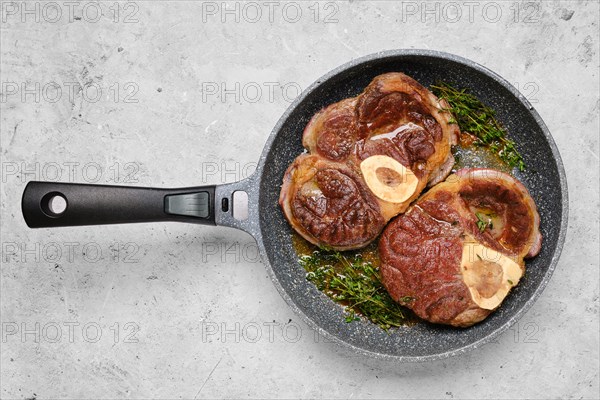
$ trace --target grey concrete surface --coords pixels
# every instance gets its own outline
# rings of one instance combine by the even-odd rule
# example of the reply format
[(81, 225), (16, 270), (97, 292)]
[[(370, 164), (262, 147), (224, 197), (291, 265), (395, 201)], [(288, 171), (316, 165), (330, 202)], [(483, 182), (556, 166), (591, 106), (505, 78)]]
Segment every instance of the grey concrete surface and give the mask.
[[(274, 2), (236, 3), (176, 1), (88, 2), (2, 2), (1, 41), (1, 286), (1, 398), (133, 398), (137, 399), (198, 398), (599, 398), (599, 339), (599, 143), (599, 10), (597, 1), (509, 2), (402, 2), (357, 0), (348, 2)], [(27, 181), (35, 179), (148, 186), (181, 186), (234, 181), (251, 174), (269, 131), (297, 93), (332, 68), (358, 56), (394, 48), (428, 48), (454, 53), (485, 65), (512, 82), (531, 100), (551, 130), (563, 157), (569, 183), (570, 219), (567, 241), (557, 270), (542, 296), (521, 321), (494, 342), (460, 357), (416, 365), (377, 361), (350, 354), (325, 341), (296, 318), (272, 286), (250, 237), (233, 229), (167, 224), (28, 230), (20, 214), (20, 197)]]

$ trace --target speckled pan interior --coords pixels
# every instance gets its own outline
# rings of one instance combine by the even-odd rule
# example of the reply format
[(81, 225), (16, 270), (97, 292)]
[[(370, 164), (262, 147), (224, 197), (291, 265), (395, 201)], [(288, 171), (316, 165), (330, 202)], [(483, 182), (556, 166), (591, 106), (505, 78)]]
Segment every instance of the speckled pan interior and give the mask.
[[(414, 50), (399, 50), (374, 54), (351, 62), (338, 68), (316, 82), (288, 109), (275, 128), (265, 148), (259, 169), (259, 231), (254, 233), (261, 245), (274, 282), (287, 302), (311, 326), (330, 339), (357, 352), (385, 358), (395, 358), (402, 361), (421, 361), (446, 357), (471, 349), (491, 340), (519, 319), (533, 303), (546, 285), (558, 261), (566, 230), (567, 214), (567, 193), (564, 170), (556, 147), (545, 125), (533, 108), (517, 91), (498, 75), (471, 61), (442, 52)], [(375, 76), (390, 71), (404, 72), (426, 86), (441, 79), (469, 89), (477, 96), (497, 111), (497, 116), (508, 129), (528, 167), (527, 172), (515, 174), (529, 190), (536, 202), (541, 218), (541, 229), (544, 239), (541, 253), (534, 259), (527, 262), (527, 270), (524, 278), (505, 300), (500, 308), (484, 321), (470, 328), (460, 329), (433, 325), (424, 322), (386, 332), (366, 321), (344, 323), (343, 308), (332, 301), (305, 279), (305, 271), (299, 266), (291, 240), (292, 231), (278, 205), (279, 190), (285, 170), (295, 157), (302, 152), (301, 138), (304, 127), (314, 113), (329, 104), (360, 93)]]

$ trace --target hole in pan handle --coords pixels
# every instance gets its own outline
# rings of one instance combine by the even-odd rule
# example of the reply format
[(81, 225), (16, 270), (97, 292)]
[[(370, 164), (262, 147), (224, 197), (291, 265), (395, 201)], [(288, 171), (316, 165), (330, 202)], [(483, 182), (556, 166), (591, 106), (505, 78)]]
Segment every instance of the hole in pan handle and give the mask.
[(251, 207), (247, 196), (234, 195), (234, 192), (245, 193), (254, 192), (251, 185), (255, 182), (248, 179), (230, 184), (170, 189), (138, 187), (30, 181), (27, 185), (22, 196), (22, 211), (26, 224), (32, 228), (114, 224), (171, 221), (185, 222), (209, 225), (219, 225), (230, 226), (250, 232), (248, 217)]

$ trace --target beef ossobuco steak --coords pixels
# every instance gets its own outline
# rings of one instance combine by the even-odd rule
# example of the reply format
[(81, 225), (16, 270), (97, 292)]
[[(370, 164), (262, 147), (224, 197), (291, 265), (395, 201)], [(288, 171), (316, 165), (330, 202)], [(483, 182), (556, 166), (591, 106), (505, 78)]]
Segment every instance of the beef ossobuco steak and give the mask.
[(391, 218), (405, 211), (426, 186), (438, 183), (448, 175), (454, 162), (450, 146), (456, 143), (459, 134), (458, 125), (451, 123), (451, 115), (442, 110), (448, 106), (415, 80), (401, 73), (387, 73), (376, 77), (360, 95), (331, 105), (318, 112), (308, 123), (303, 134), (303, 144), (310, 154), (301, 154), (289, 167), (284, 176), (279, 202), (289, 223), (299, 234), (312, 243), (338, 250), (362, 248), (375, 239)]
[(396, 301), (410, 308), (420, 317), (430, 322), (463, 327), (467, 327), (483, 320), (500, 305), (512, 287), (518, 284), (525, 270), (524, 258), (534, 257), (540, 252), (542, 238), (539, 229), (539, 215), (535, 204), (526, 188), (510, 175), (492, 169), (462, 169), (428, 191), (404, 214), (397, 217), (384, 230), (379, 243), (382, 279), (387, 290)]

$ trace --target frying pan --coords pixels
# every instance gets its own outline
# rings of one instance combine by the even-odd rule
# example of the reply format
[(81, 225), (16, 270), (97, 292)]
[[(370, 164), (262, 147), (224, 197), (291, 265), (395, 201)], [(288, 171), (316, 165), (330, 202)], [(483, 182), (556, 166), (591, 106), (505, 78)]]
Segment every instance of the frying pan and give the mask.
[[(354, 60), (330, 72), (314, 83), (293, 102), (277, 123), (267, 141), (255, 173), (247, 179), (230, 184), (174, 189), (165, 189), (40, 182), (29, 182), (25, 189), (22, 200), (22, 211), (27, 225), (32, 228), (141, 222), (175, 221), (226, 226), (246, 231), (255, 238), (267, 269), (277, 289), (290, 306), (311, 327), (328, 339), (362, 354), (405, 361), (419, 361), (444, 358), (475, 348), (495, 338), (519, 319), (532, 305), (547, 284), (557, 264), (566, 233), (568, 208), (566, 178), (560, 155), (546, 126), (528, 101), (508, 82), (492, 71), (467, 59), (437, 51), (415, 50), (397, 50), (378, 53)], [(297, 256), (291, 242), (292, 231), (278, 206), (279, 190), (285, 170), (298, 154), (302, 153), (301, 135), (309, 119), (323, 107), (361, 92), (376, 75), (391, 71), (404, 72), (426, 86), (441, 80), (469, 89), (478, 97), (497, 111), (497, 117), (508, 129), (527, 165), (525, 173), (514, 172), (531, 193), (538, 207), (544, 243), (540, 254), (528, 262), (525, 277), (504, 301), (500, 308), (481, 323), (466, 329), (457, 329), (423, 322), (385, 332), (366, 320), (345, 323), (343, 308), (328, 298), (305, 279), (305, 271), (297, 264)], [(232, 213), (235, 192), (247, 193), (247, 219), (236, 219)], [(66, 200), (66, 210), (61, 213), (54, 212), (50, 202), (57, 195)], [(235, 206), (245, 205), (240, 201)]]

